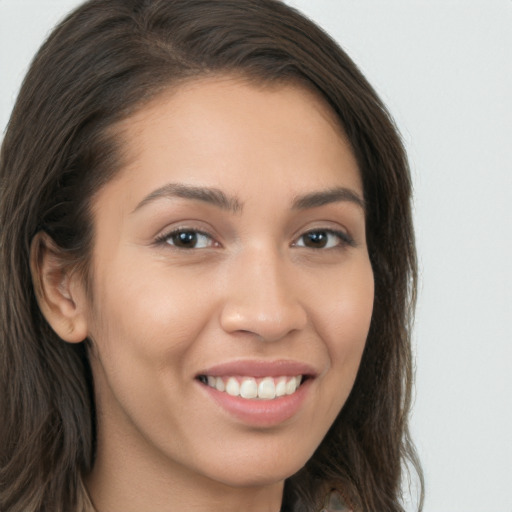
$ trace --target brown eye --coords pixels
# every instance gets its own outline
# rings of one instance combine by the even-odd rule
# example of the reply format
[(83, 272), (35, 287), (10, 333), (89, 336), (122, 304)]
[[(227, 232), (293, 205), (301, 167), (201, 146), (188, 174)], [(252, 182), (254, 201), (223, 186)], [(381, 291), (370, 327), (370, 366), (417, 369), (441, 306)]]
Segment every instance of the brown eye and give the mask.
[(196, 247), (198, 237), (196, 232), (179, 232), (174, 234), (170, 238), (172, 241), (173, 245), (180, 247), (187, 248)]
[(327, 232), (319, 231), (315, 232), (311, 232), (303, 235), (304, 245), (311, 248), (323, 248), (327, 245), (328, 241), (328, 236)]
[(349, 245), (353, 245), (353, 241), (346, 233), (329, 230), (314, 230), (303, 234), (294, 245), (298, 247), (304, 247), (312, 249), (326, 249)]
[(214, 246), (214, 240), (207, 234), (191, 229), (189, 230), (183, 229), (181, 230), (177, 230), (163, 236), (157, 241), (181, 249), (200, 249)]

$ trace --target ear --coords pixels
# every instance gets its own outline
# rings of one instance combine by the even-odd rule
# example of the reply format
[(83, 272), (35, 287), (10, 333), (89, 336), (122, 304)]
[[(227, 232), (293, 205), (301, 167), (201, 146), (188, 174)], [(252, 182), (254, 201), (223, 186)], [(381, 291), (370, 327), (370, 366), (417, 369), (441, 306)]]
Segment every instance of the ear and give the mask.
[(81, 276), (75, 270), (49, 235), (39, 231), (31, 242), (30, 264), (33, 284), (40, 310), (52, 328), (62, 340), (72, 343), (78, 343), (84, 340), (88, 335), (87, 320), (87, 297)]

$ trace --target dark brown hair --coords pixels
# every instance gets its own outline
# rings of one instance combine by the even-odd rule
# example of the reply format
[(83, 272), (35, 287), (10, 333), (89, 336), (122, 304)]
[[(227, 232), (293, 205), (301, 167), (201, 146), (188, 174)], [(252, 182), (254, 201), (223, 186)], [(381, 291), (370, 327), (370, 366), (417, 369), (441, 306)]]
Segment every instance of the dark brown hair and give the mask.
[(413, 464), (422, 482), (421, 471), (407, 430), (412, 381), (410, 326), (415, 297), (416, 265), (410, 205), (411, 186), (406, 156), (395, 127), (380, 99), (347, 55), (321, 29), (293, 9), (276, 0), (91, 0), (76, 10), (55, 29), (37, 55), (25, 79), (6, 132), (0, 159), (0, 509), (12, 512), (82, 512), (87, 497), (81, 479), (94, 465), (95, 422), (91, 375), (87, 357), (87, 342), (76, 345), (62, 342), (46, 323), (37, 305), (29, 267), (30, 244), (37, 232), (46, 231), (75, 264), (86, 270), (93, 238), (89, 206), (93, 195), (122, 165), (122, 150), (114, 126), (163, 90), (198, 76), (235, 73), (258, 83), (299, 82), (317, 90), (337, 115), (356, 156), (361, 174), (367, 208), (367, 239), (375, 280), (375, 301), (369, 335), (356, 382), (349, 399), (310, 462), (286, 482), (283, 511), (314, 511), (330, 489), (338, 488), (356, 509), (375, 512), (400, 511), (401, 480), (405, 468)]

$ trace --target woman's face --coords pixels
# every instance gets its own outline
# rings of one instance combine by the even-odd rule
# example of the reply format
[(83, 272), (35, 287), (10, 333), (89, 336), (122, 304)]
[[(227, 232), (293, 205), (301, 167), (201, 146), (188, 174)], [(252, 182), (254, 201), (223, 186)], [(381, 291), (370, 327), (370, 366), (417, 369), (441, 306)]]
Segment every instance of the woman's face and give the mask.
[(203, 479), (236, 487), (274, 485), (300, 469), (316, 449), (342, 407), (353, 385), (367, 336), (373, 305), (373, 277), (365, 237), (365, 220), (361, 180), (354, 156), (329, 108), (315, 94), (296, 86), (259, 87), (234, 78), (198, 80), (160, 97), (120, 126), (127, 154), (124, 169), (93, 198), (95, 237), (92, 265), (92, 297), (87, 316), (98, 416), (98, 467), (109, 465), (120, 473), (128, 467), (144, 468), (148, 476), (158, 466), (158, 473)]

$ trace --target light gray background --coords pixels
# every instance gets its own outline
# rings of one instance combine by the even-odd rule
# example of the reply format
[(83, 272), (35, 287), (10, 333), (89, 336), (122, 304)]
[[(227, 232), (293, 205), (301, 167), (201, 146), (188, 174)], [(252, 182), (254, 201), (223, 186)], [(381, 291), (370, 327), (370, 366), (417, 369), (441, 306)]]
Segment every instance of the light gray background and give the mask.
[[(512, 181), (512, 0), (287, 0), (321, 24), (344, 47), (373, 84), (394, 115), (409, 152), (415, 187), (415, 215), (421, 274), (420, 294), (414, 340), (417, 362), (416, 399), (412, 421), (413, 433), (423, 462), (427, 485), (426, 512), (512, 512)], [(54, 23), (78, 2), (74, 0), (0, 0), (0, 128), (3, 132), (18, 89), (30, 59)]]

